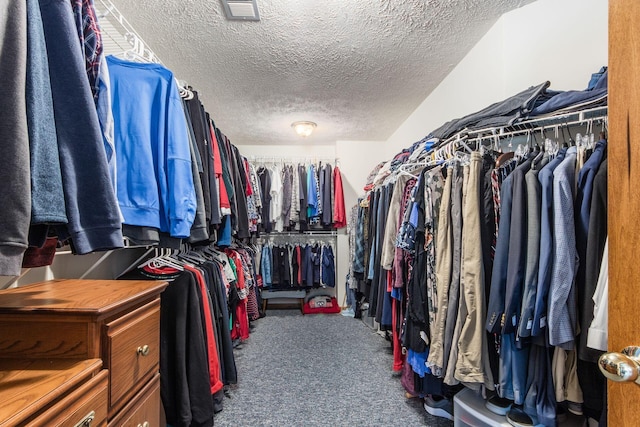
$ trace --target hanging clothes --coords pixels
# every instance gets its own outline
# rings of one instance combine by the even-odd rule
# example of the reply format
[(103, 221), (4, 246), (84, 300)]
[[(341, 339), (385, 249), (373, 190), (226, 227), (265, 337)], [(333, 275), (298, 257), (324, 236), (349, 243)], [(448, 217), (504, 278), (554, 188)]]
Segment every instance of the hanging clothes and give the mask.
[(343, 228), (347, 226), (346, 210), (345, 208), (342, 179), (340, 170), (338, 166), (336, 166), (333, 171), (334, 193), (334, 199), (333, 219), (334, 227), (338, 229)]
[(283, 195), (283, 183), (281, 173), (278, 167), (273, 166), (269, 171), (271, 175), (271, 207), (270, 216), (273, 226), (274, 231), (278, 232), (282, 232), (284, 227), (282, 215)]
[[(42, 18), (37, 0), (28, 0), (27, 5), (27, 37), (26, 61), (27, 65), (26, 82), (26, 113), (29, 147), (29, 154), (31, 173), (31, 225), (42, 224), (64, 224), (68, 222), (65, 210), (65, 204), (54, 113), (45, 38)], [(7, 114), (12, 110), (2, 109)], [(11, 156), (12, 159), (19, 160), (15, 157)]]
[[(284, 163), (274, 164), (270, 161), (263, 165), (256, 161), (248, 161), (249, 170), (254, 163), (259, 176), (263, 174), (262, 170), (268, 170), (271, 181), (268, 194), (261, 187), (260, 204), (262, 208), (260, 212), (262, 218), (258, 220), (264, 224), (261, 228), (256, 228), (255, 233), (262, 231), (269, 233), (274, 232), (279, 233), (286, 231), (327, 230), (346, 226), (346, 218), (341, 177), (339, 170), (334, 170), (331, 164), (313, 163), (295, 165)], [(264, 219), (266, 213), (264, 207), (268, 203), (269, 225)]]
[[(46, 43), (55, 120), (67, 217), (69, 221), (66, 230), (58, 228), (60, 241), (71, 238), (75, 252), (82, 254), (94, 251), (118, 248), (123, 246), (120, 216), (107, 164), (99, 120), (87, 76), (82, 51), (73, 47), (78, 45), (78, 35), (69, 5), (59, 2), (51, 3), (40, 1), (40, 7)], [(24, 217), (29, 219), (29, 211)], [(11, 200), (21, 200), (17, 197)]]
[(311, 223), (314, 218), (318, 216), (319, 205), (318, 204), (319, 197), (318, 192), (318, 186), (316, 183), (317, 177), (314, 165), (310, 165), (307, 174), (307, 190), (306, 195), (307, 217)]
[(262, 198), (262, 222), (263, 230), (268, 233), (272, 230), (271, 215), (271, 202), (272, 198), (271, 191), (272, 184), (271, 183), (271, 175), (268, 169), (260, 167), (257, 171), (260, 181)]
[[(117, 191), (118, 202), (126, 225), (154, 227), (175, 237), (187, 238), (196, 213), (195, 191), (191, 169), (191, 158), (186, 124), (178, 91), (172, 73), (158, 64), (130, 62), (109, 56), (108, 61), (111, 80), (113, 84), (112, 92), (114, 107), (118, 186)], [(158, 132), (149, 127), (147, 117), (152, 117), (158, 115), (154, 120), (167, 120), (167, 125)], [(166, 104), (158, 105), (157, 99), (167, 99)], [(133, 92), (139, 94), (135, 99), (126, 95)], [(166, 94), (161, 98), (156, 97), (156, 91)], [(133, 181), (145, 184), (132, 186)], [(142, 87), (150, 88), (145, 92), (140, 92)], [(135, 159), (136, 165), (129, 163)]]
[(333, 246), (328, 244), (278, 243), (269, 242), (262, 245), (261, 255), (263, 287), (270, 290), (274, 290), (327, 287), (335, 287), (336, 280), (335, 278), (336, 270)]
[(333, 225), (333, 204), (332, 199), (334, 194), (333, 189), (333, 177), (332, 166), (329, 164), (325, 164), (320, 171), (321, 180), (320, 181), (321, 200), (322, 210), (322, 219), (321, 221), (322, 225), (329, 226)]

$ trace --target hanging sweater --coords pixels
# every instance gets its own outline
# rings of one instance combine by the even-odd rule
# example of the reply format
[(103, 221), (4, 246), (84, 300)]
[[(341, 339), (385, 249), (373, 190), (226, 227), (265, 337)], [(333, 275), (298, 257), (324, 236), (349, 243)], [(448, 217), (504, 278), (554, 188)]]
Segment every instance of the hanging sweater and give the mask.
[(38, 0), (27, 0), (27, 26), (28, 30), (27, 51), (27, 68), (26, 93), (31, 173), (31, 195), (32, 199), (31, 218), (31, 224), (56, 223), (67, 223), (57, 140), (48, 64), (42, 19), (39, 7)]
[(68, 237), (63, 234), (61, 238), (71, 237), (76, 253), (83, 254), (98, 250), (112, 249), (123, 246), (120, 216), (108, 168), (103, 139), (93, 97), (86, 73), (84, 60), (70, 4), (66, 2), (39, 0), (47, 49), (56, 128), (68, 225), (61, 233), (68, 232)]
[(156, 227), (174, 237), (183, 238), (189, 237), (196, 210), (195, 190), (191, 166), (191, 156), (186, 122), (178, 90), (171, 72), (159, 64), (130, 62), (111, 56), (107, 58), (111, 78), (115, 125), (115, 139), (117, 159), (118, 201), (126, 224)]
[(0, 195), (5, 202), (0, 214), (0, 275), (19, 275), (23, 254), (26, 248), (31, 205), (30, 197), (29, 164), (29, 152), (25, 98), (27, 58), (27, 30), (26, 7), (24, 0), (10, 0), (0, 3), (0, 34), (4, 35), (0, 49), (0, 109), (2, 116), (0, 123), (0, 139), (3, 143), (3, 166), (0, 170), (0, 178), (3, 184), (0, 191)]

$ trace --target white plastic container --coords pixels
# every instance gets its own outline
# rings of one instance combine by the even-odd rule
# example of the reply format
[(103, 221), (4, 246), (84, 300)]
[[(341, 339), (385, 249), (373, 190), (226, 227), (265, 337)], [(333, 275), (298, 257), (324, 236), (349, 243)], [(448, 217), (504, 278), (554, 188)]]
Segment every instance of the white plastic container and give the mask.
[(454, 427), (511, 427), (505, 416), (501, 416), (493, 413), (486, 408), (484, 399), (478, 394), (470, 389), (465, 389), (454, 395)]

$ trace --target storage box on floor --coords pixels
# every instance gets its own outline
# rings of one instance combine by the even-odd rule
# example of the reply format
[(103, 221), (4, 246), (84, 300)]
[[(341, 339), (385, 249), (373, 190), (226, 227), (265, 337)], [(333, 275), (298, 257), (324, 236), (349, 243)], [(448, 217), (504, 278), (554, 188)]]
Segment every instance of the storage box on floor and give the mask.
[(470, 389), (465, 389), (456, 394), (454, 398), (454, 427), (495, 427), (500, 426), (511, 427), (505, 416), (495, 414), (486, 409), (484, 400), (481, 396)]
[[(454, 396), (454, 427), (511, 427), (505, 416), (494, 414), (485, 407), (485, 401), (481, 396), (470, 389), (465, 389)], [(581, 427), (584, 421), (582, 417), (574, 416), (567, 413), (567, 419), (557, 425), (564, 427)], [(541, 424), (535, 427), (543, 427)]]

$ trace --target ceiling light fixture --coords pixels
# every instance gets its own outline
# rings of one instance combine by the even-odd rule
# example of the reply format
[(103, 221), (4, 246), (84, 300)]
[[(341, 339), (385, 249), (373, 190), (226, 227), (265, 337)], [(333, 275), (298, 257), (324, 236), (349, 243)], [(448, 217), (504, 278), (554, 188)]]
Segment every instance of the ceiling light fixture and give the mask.
[(292, 127), (299, 136), (303, 137), (307, 137), (311, 135), (317, 126), (317, 124), (313, 122), (309, 121), (297, 121), (291, 124)]

